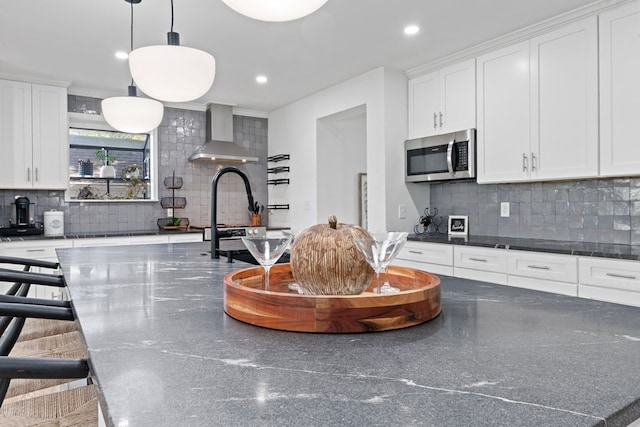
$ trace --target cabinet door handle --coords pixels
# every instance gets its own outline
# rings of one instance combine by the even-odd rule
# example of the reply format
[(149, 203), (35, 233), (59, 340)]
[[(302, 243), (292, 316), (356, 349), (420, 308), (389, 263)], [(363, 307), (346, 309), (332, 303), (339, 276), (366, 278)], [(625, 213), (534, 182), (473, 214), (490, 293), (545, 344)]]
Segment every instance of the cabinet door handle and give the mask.
[(408, 252), (414, 254), (422, 255), (423, 253), (420, 251), (413, 250), (409, 250)]
[(31, 182), (31, 170), (28, 166), (27, 171), (27, 182)]
[(437, 128), (437, 115), (435, 111), (433, 114), (433, 125), (434, 129)]
[(532, 151), (531, 156), (531, 168), (532, 172), (536, 170), (536, 157), (534, 153)]
[(637, 277), (632, 275), (628, 275), (613, 273), (606, 273), (606, 277), (607, 276), (618, 278), (622, 278), (635, 280), (636, 278)]
[(528, 163), (528, 159), (525, 152), (524, 154), (523, 152), (522, 164), (522, 168), (523, 172), (525, 172), (527, 171)]
[(550, 267), (546, 266), (533, 265), (529, 265), (526, 267), (533, 269), (546, 270), (550, 270)]
[(442, 129), (443, 123), (443, 116), (442, 112), (439, 112), (439, 125)]
[(38, 168), (35, 168), (35, 182), (38, 182), (39, 181), (38, 174)]
[(26, 252), (43, 252), (46, 250), (44, 249), (27, 249)]
[(488, 262), (487, 259), (473, 257), (469, 257), (469, 260), (481, 262)]

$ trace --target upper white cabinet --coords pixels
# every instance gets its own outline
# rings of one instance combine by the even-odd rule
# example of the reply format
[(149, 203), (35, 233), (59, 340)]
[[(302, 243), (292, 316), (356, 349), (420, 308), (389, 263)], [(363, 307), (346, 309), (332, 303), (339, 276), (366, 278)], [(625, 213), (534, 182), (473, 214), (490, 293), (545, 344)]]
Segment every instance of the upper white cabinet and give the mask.
[(598, 173), (598, 62), (597, 17), (591, 17), (521, 43), (492, 52), (477, 59), (477, 83), (478, 91), (477, 108), (478, 182), (482, 183), (595, 177)]
[(408, 119), (408, 138), (416, 138), (451, 132), (475, 127), (475, 60), (469, 60), (464, 62), (447, 67), (435, 72), (409, 80), (408, 85), (409, 114)]
[(0, 80), (0, 187), (7, 189), (66, 189), (68, 182), (68, 162), (67, 93), (66, 88)]
[(640, 3), (634, 2), (600, 15), (600, 172), (602, 176), (633, 175), (640, 173), (640, 145), (637, 141), (637, 131), (636, 127), (640, 103)]

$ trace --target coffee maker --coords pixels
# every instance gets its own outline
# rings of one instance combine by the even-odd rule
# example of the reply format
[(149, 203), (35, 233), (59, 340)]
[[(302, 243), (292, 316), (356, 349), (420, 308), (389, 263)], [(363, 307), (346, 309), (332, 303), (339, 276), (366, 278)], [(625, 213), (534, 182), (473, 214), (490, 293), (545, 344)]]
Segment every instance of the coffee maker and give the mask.
[(17, 196), (11, 206), (11, 212), (10, 227), (0, 227), (0, 236), (38, 235), (43, 233), (43, 229), (42, 225), (35, 222), (35, 211), (34, 204), (27, 197), (21, 196)]

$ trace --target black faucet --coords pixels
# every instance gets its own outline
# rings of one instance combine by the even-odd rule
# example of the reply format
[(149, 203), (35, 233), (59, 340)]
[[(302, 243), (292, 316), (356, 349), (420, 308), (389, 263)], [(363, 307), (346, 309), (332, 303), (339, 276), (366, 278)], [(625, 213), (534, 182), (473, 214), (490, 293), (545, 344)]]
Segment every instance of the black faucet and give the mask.
[(217, 227), (217, 187), (219, 178), (223, 175), (230, 172), (236, 173), (243, 179), (245, 186), (248, 199), (248, 209), (251, 211), (254, 204), (254, 200), (251, 189), (249, 180), (246, 174), (236, 167), (224, 167), (215, 174), (212, 180), (211, 189), (211, 235), (211, 258), (219, 259), (219, 237)]

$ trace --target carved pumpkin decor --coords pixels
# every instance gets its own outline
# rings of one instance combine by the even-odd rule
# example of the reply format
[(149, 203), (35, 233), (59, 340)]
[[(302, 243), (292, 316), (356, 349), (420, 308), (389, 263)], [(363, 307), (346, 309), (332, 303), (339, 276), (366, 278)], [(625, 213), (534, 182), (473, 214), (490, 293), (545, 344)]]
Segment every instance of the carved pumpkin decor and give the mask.
[(336, 217), (331, 215), (328, 224), (320, 224), (309, 227), (296, 236), (290, 251), (290, 262), (293, 275), (297, 283), (306, 295), (356, 295), (362, 293), (371, 282), (374, 272), (356, 246), (353, 238), (371, 238), (368, 232), (362, 228), (357, 226), (338, 223)]

